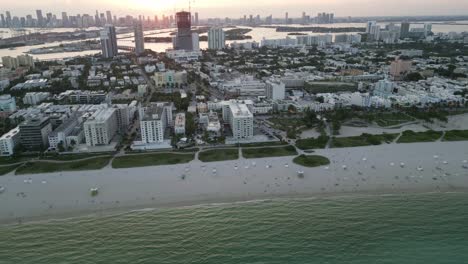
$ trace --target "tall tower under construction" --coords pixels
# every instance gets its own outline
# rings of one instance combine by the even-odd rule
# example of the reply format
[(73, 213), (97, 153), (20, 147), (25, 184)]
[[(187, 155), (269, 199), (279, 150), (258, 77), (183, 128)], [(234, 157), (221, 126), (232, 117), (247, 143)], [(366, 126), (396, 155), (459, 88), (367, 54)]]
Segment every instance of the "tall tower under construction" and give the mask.
[(192, 13), (183, 11), (181, 12), (176, 13), (176, 21), (178, 30), (174, 43), (174, 49), (177, 50), (193, 50), (192, 38), (191, 25), (191, 14)]

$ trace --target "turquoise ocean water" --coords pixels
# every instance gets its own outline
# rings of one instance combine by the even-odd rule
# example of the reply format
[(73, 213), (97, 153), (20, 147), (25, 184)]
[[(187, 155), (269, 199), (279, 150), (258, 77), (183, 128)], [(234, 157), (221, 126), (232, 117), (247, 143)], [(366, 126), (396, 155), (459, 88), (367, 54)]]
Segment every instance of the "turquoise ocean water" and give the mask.
[(283, 263), (293, 264), (324, 263), (468, 263), (468, 193), (433, 193), (426, 194), (366, 196), (362, 195), (300, 199), (283, 199), (153, 210), (142, 210), (103, 216), (91, 216), (13, 225), (0, 226), (0, 263), (38, 264), (43, 263), (169, 263), (196, 263), (219, 264), (242, 263), (268, 264)]

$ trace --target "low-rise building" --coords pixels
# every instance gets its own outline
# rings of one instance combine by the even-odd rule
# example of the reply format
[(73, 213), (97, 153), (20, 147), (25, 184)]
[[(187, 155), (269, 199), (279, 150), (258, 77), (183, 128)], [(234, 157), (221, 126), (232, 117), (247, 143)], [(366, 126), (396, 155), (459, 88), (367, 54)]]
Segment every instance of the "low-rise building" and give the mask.
[(156, 87), (173, 87), (185, 85), (187, 82), (187, 72), (183, 71), (178, 72), (172, 71), (167, 71), (165, 72), (156, 72), (153, 77), (152, 77), (155, 83)]
[(27, 92), (23, 98), (23, 103), (29, 105), (37, 105), (45, 100), (50, 97), (50, 93), (48, 92)]
[(7, 114), (15, 112), (17, 108), (16, 105), (15, 97), (10, 96), (12, 95), (7, 94), (5, 95), (1, 95), (0, 98), (0, 112), (7, 113)]

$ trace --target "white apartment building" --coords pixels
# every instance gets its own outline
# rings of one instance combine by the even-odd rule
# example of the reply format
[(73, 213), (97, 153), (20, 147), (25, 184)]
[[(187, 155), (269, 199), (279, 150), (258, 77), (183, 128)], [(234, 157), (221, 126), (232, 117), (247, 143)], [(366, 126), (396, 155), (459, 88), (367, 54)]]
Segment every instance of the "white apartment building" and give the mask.
[(208, 32), (208, 47), (209, 49), (218, 50), (225, 48), (225, 33), (221, 27), (212, 27)]
[(296, 47), (301, 44), (298, 44), (298, 40), (293, 38), (287, 37), (283, 39), (269, 39), (263, 38), (261, 41), (261, 47), (277, 48), (280, 47)]
[(165, 130), (167, 126), (166, 119), (166, 108), (158, 106), (151, 106), (145, 110), (143, 115), (141, 116), (140, 123), (142, 142), (146, 144), (157, 143), (162, 143), (164, 140), (164, 136)]
[(118, 128), (118, 124), (117, 120), (116, 109), (112, 108), (108, 108), (95, 112), (84, 124), (84, 129), (85, 135), (86, 145), (93, 146), (108, 145), (111, 141), (117, 132)]
[(296, 37), (297, 43), (297, 45), (303, 45), (310, 46), (314, 45), (323, 46), (326, 44), (329, 44), (333, 42), (333, 35), (329, 34), (324, 34), (322, 35), (312, 35), (298, 36)]
[(268, 99), (275, 100), (282, 100), (285, 98), (286, 88), (285, 84), (283, 82), (274, 80), (271, 80), (266, 82), (266, 95)]
[(178, 113), (175, 118), (174, 131), (174, 133), (180, 135), (184, 135), (186, 131), (185, 129), (186, 119), (185, 114), (183, 113)]
[(0, 137), (0, 156), (10, 156), (14, 154), (14, 150), (16, 145), (17, 145), (20, 140), (20, 134), (19, 127), (17, 127)]
[(200, 51), (195, 51), (177, 50), (166, 50), (166, 56), (169, 58), (173, 59), (177, 62), (179, 63), (186, 62), (196, 61), (202, 56), (202, 52)]
[(248, 108), (246, 104), (243, 104), (239, 102), (232, 100), (233, 101), (228, 101), (224, 103), (223, 108), (223, 116), (224, 122), (229, 124), (231, 128), (233, 136), (233, 139), (240, 140), (253, 138), (253, 115)]

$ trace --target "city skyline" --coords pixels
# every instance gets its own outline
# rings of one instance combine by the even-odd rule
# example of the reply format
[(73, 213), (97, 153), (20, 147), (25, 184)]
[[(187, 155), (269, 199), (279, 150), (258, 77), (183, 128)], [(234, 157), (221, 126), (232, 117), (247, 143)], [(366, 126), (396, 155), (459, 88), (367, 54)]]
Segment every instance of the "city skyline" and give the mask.
[[(357, 16), (418, 16), (441, 15), (465, 15), (468, 11), (468, 3), (451, 0), (447, 1), (437, 0), (426, 1), (418, 0), (409, 2), (401, 0), (390, 1), (348, 0), (322, 1), (311, 2), (304, 0), (296, 0), (294, 6), (276, 0), (268, 1), (268, 6), (263, 2), (252, 3), (245, 0), (233, 2), (222, 0), (215, 3), (207, 0), (200, 0), (192, 3), (192, 12), (198, 11), (202, 18), (215, 17), (237, 17), (247, 14), (259, 14), (263, 16), (272, 15), (277, 17), (283, 16), (285, 11), (289, 12), (291, 17), (299, 17), (304, 11), (313, 14), (320, 12), (334, 12), (338, 17)], [(173, 13), (177, 11), (189, 9), (188, 1), (175, 0), (171, 1), (147, 0), (122, 0), (118, 1), (102, 0), (98, 2), (87, 0), (83, 0), (80, 7), (73, 6), (73, 2), (69, 0), (42, 0), (40, 6), (34, 6), (37, 2), (27, 0), (19, 2), (11, 2), (2, 4), (3, 11), (12, 11), (16, 16), (34, 15), (36, 9), (46, 10), (57, 14), (63, 11), (73, 13), (93, 13), (96, 9), (103, 10), (111, 10), (115, 15), (138, 14), (148, 15)]]

